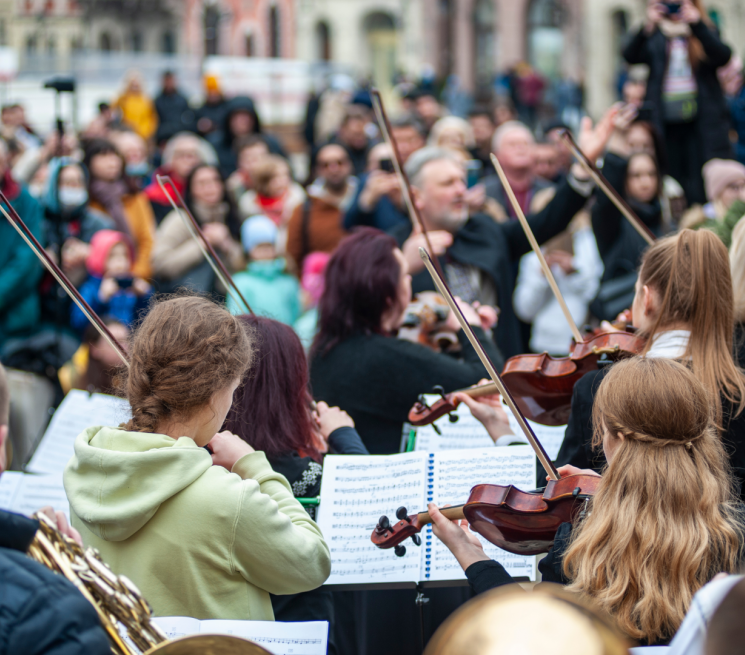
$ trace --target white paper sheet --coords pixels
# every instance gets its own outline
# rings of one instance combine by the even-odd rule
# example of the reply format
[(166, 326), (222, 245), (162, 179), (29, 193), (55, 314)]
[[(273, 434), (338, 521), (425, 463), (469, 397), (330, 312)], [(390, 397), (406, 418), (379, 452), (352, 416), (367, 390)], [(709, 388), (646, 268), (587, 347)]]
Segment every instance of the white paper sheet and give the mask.
[(170, 639), (195, 634), (226, 634), (245, 638), (255, 642), (276, 655), (326, 655), (328, 643), (328, 622), (281, 622), (259, 621), (217, 620), (199, 620), (187, 617), (156, 617), (154, 621)]
[[(547, 426), (528, 420), (528, 423), (545, 450), (550, 459), (554, 461), (558, 455), (560, 449), (563, 442), (567, 425), (557, 426)], [(507, 409), (509, 421), (517, 440), (523, 443), (527, 443), (527, 439), (522, 432), (516, 420), (509, 409)]]
[(66, 496), (61, 475), (35, 475), (16, 472), (7, 472), (0, 476), (0, 508), (28, 516), (34, 513), (43, 507), (50, 506), (57, 510), (63, 511), (69, 520), (69, 503)]
[[(433, 454), (430, 459), (433, 467), (432, 488), (426, 500), (434, 502), (440, 507), (445, 504), (457, 505), (467, 502), (472, 487), (479, 484), (513, 485), (525, 491), (533, 490), (536, 473), (536, 459), (532, 448), (524, 446), (506, 448), (492, 448), (480, 450), (445, 451)], [(431, 526), (427, 526), (423, 532), (424, 557), (430, 556), (429, 562), (423, 561), (423, 580), (450, 580), (465, 579), (465, 574), (457, 561), (444, 544), (432, 534)], [(480, 537), (487, 555), (500, 562), (513, 577), (525, 577), (535, 581), (536, 573), (536, 558), (510, 554)]]
[(79, 434), (88, 428), (97, 425), (116, 426), (128, 420), (131, 416), (128, 403), (122, 399), (102, 394), (92, 394), (79, 390), (71, 390), (56, 411), (37, 449), (26, 470), (34, 473), (61, 474), (74, 452), (74, 441)]
[(420, 549), (411, 546), (404, 557), (396, 557), (391, 549), (378, 549), (369, 538), (381, 515), (386, 515), (395, 523), (395, 509), (404, 505), (410, 512), (420, 511), (425, 487), (425, 452), (387, 456), (330, 455), (325, 458), (318, 523), (330, 548), (332, 564), (331, 574), (326, 584), (352, 584), (376, 582), (418, 582), (420, 574)]

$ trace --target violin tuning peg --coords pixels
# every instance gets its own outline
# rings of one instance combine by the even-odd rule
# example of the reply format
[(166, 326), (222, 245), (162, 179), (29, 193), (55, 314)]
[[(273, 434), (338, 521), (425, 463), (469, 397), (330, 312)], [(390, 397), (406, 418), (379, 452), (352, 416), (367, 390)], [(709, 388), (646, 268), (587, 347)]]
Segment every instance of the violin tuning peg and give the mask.
[(450, 423), (457, 423), (459, 420), (459, 416), (455, 414), (450, 413), (448, 416)]
[(421, 539), (419, 535), (415, 534), (416, 535), (412, 535), (411, 539), (416, 546), (421, 546)]
[(437, 423), (431, 423), (432, 427), (438, 436), (442, 436), (442, 433), (440, 428), (435, 424)]
[(408, 517), (408, 512), (407, 508), (402, 506), (403, 507), (399, 507), (396, 511), (396, 517), (400, 520), (406, 520)]
[(378, 529), (384, 531), (391, 530), (391, 525), (388, 517), (384, 515), (380, 517), (377, 525)]
[(405, 546), (400, 545), (396, 545), (394, 548), (394, 552), (397, 557), (402, 557), (406, 554), (406, 550)]

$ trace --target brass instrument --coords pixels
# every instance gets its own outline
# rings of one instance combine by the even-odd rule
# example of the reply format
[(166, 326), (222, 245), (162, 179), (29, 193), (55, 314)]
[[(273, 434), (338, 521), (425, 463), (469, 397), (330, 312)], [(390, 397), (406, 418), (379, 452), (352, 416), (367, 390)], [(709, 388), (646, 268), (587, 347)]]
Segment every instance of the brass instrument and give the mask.
[(97, 550), (92, 548), (84, 549), (73, 540), (59, 532), (52, 521), (44, 514), (40, 512), (33, 516), (39, 521), (40, 526), (28, 550), (28, 556), (67, 578), (94, 607), (109, 638), (113, 655), (191, 655), (198, 653), (205, 655), (270, 655), (267, 650), (255, 643), (238, 637), (223, 635), (194, 635), (168, 641), (165, 634), (152, 620), (152, 609), (134, 584), (124, 576), (115, 575), (101, 558)]

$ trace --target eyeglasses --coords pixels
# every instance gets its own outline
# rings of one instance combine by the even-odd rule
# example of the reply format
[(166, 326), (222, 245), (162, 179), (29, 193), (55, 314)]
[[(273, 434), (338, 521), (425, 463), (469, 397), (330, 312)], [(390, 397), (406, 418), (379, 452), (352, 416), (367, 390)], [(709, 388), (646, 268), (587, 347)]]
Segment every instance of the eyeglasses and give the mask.
[(346, 160), (337, 159), (337, 160), (318, 161), (317, 163), (320, 168), (327, 168), (335, 165), (340, 167), (346, 164)]

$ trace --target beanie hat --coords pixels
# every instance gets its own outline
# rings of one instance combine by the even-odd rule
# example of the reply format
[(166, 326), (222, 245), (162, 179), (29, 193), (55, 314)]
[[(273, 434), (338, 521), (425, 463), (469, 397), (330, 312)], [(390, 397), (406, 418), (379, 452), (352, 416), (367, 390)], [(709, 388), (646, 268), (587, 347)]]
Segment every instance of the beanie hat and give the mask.
[(244, 250), (248, 253), (254, 248), (259, 245), (269, 243), (275, 245), (278, 233), (277, 227), (271, 219), (264, 215), (255, 215), (245, 220), (241, 227), (241, 239)]
[(134, 253), (130, 242), (126, 235), (120, 232), (114, 230), (104, 229), (95, 233), (91, 240), (89, 254), (86, 260), (86, 265), (90, 274), (99, 277), (104, 277), (106, 269), (106, 263), (111, 249), (118, 243), (123, 243), (127, 246), (130, 257), (130, 262), (134, 261)]
[(207, 92), (220, 92), (220, 87), (219, 82), (217, 76), (213, 74), (206, 74), (204, 77), (204, 82), (205, 88)]
[(745, 165), (733, 160), (713, 159), (705, 163), (702, 170), (707, 198), (710, 202), (718, 199), (727, 186), (734, 182), (741, 181), (745, 182)]
[(304, 260), (302, 265), (301, 286), (311, 297), (314, 304), (318, 303), (323, 292), (325, 280), (324, 276), (326, 267), (331, 256), (329, 253), (316, 251), (307, 255)]

